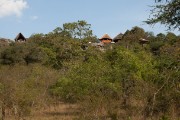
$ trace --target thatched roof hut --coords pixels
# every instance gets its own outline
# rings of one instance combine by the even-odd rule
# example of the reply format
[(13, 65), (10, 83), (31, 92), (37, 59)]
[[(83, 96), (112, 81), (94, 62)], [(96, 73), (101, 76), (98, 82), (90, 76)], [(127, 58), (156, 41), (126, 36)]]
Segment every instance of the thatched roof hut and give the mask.
[(123, 34), (121, 33), (119, 34), (115, 37), (114, 36), (113, 40), (115, 43), (119, 41), (120, 40), (122, 40)]
[(146, 44), (150, 41), (142, 38), (140, 40), (139, 38), (139, 43), (142, 44)]
[(16, 36), (15, 41), (16, 42), (25, 42), (26, 40), (26, 38), (22, 35), (24, 34), (20, 33)]
[(105, 43), (111, 43), (112, 42), (112, 38), (107, 34), (104, 34), (99, 40), (103, 43), (107, 44)]

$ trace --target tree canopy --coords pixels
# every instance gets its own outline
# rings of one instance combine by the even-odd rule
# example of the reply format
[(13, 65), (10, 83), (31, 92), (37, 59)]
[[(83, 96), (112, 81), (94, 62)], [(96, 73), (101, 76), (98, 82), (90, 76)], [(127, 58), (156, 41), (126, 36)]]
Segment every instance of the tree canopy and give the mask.
[[(126, 31), (121, 40), (116, 43), (107, 45), (103, 48), (96, 47), (87, 42), (95, 39), (93, 35), (89, 35), (90, 29), (90, 25), (83, 21), (69, 23), (65, 23), (62, 28), (59, 27), (47, 34), (33, 34), (26, 42), (20, 43), (17, 42), (6, 46), (0, 47), (0, 120), (1, 116), (23, 119), (32, 119), (36, 120), (34, 116), (41, 120), (38, 115), (45, 115), (45, 120), (49, 116), (55, 119), (64, 119), (60, 116), (67, 116), (61, 111), (51, 111), (51, 106), (62, 108), (61, 104), (71, 104), (75, 105), (76, 109), (71, 108), (70, 114), (75, 114), (78, 120), (88, 120), (101, 119), (105, 120), (109, 119), (113, 120), (144, 119), (163, 120), (178, 119), (180, 116), (180, 84), (179, 80), (180, 76), (180, 48), (180, 37), (170, 32), (166, 34), (160, 33), (156, 35), (147, 32), (142, 28), (136, 26), (131, 29)], [(138, 40), (142, 38), (147, 39), (149, 42), (143, 45)]]
[(153, 6), (152, 5), (153, 9), (151, 11), (151, 17), (146, 21), (145, 21), (146, 23), (151, 25), (153, 24), (160, 23), (165, 25), (169, 28), (167, 29), (176, 29), (180, 30), (180, 1), (178, 0), (165, 0), (167, 1), (160, 0), (156, 0), (157, 5)]

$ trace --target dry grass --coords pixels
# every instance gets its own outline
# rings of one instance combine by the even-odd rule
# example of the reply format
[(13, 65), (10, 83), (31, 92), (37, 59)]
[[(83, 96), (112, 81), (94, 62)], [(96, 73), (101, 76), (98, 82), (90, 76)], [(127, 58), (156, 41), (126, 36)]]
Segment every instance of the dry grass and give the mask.
[[(27, 117), (25, 117), (22, 119), (20, 120), (72, 120), (76, 118), (77, 118), (78, 114), (78, 109), (77, 105), (73, 104), (58, 103), (60, 104), (56, 105), (53, 105), (45, 107), (43, 109), (32, 111), (31, 115)], [(13, 117), (9, 117), (7, 116), (6, 120), (17, 120), (17, 118)]]
[[(155, 120), (162, 119), (162, 115), (160, 116), (156, 116), (149, 118), (145, 118), (145, 117), (142, 113), (141, 108), (139, 109), (135, 107), (134, 109), (133, 107), (126, 109), (126, 110), (120, 107), (117, 109), (115, 109), (112, 105), (112, 104), (107, 107), (108, 106), (104, 106), (104, 107), (99, 104), (100, 105), (94, 105), (95, 109), (91, 108), (94, 106), (91, 104), (82, 104), (84, 105), (83, 107), (79, 107), (79, 105), (75, 104), (66, 104), (62, 102), (55, 105), (50, 105), (42, 108), (38, 110), (34, 110), (32, 111), (30, 116), (19, 119), (11, 116), (6, 116), (6, 120), (75, 120), (73, 119), (77, 120), (81, 119), (82, 120), (93, 120), (97, 119), (102, 120)], [(170, 119), (174, 120), (179, 120), (179, 118), (175, 116)], [(81, 108), (86, 107), (83, 109)]]

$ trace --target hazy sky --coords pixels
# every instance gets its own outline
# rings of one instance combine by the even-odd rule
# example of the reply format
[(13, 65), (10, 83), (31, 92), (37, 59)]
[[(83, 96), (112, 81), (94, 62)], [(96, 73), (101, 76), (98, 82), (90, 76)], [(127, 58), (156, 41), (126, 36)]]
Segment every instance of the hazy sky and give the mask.
[[(21, 31), (27, 38), (34, 33), (48, 33), (57, 27), (61, 27), (65, 23), (70, 22), (74, 22), (80, 20), (84, 20), (91, 24), (92, 29), (94, 33), (97, 37), (101, 37), (104, 33), (108, 33), (112, 37), (120, 33), (124, 33), (127, 29), (131, 29), (132, 27), (137, 26), (144, 28), (147, 31), (152, 31), (156, 34), (161, 32), (165, 33), (166, 28), (162, 25), (156, 25), (153, 27), (144, 24), (142, 21), (146, 20), (149, 17), (150, 9), (149, 5), (153, 5), (155, 0), (0, 0), (0, 24), (1, 28), (0, 33), (0, 37), (14, 39), (17, 34)], [(178, 31), (173, 31), (177, 34), (179, 34)]]

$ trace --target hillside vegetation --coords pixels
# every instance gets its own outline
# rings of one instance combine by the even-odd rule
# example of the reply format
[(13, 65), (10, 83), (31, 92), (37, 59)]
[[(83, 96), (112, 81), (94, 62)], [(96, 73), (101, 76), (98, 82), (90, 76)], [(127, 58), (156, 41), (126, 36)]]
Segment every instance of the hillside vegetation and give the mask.
[[(172, 33), (153, 35), (153, 33), (147, 32), (137, 26), (125, 32), (121, 40), (117, 43), (105, 46), (104, 51), (90, 45), (88, 42), (96, 42), (97, 38), (94, 36), (89, 24), (85, 20), (71, 23), (65, 23), (62, 28), (58, 27), (53, 31), (47, 34), (34, 34), (24, 43), (12, 43), (8, 46), (0, 47), (0, 102), (2, 119), (8, 117), (17, 119), (30, 117), (34, 115), (34, 111), (45, 109), (58, 105), (60, 110), (62, 102), (71, 105), (75, 105), (74, 115), (75, 117), (68, 119), (89, 120), (104, 120), (108, 119), (115, 120), (139, 120), (143, 119), (166, 120), (177, 120), (180, 116), (180, 42), (180, 37)], [(142, 38), (149, 40), (148, 44), (142, 46), (138, 41)]]

